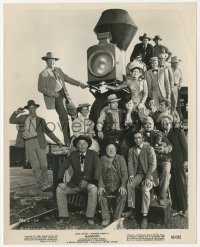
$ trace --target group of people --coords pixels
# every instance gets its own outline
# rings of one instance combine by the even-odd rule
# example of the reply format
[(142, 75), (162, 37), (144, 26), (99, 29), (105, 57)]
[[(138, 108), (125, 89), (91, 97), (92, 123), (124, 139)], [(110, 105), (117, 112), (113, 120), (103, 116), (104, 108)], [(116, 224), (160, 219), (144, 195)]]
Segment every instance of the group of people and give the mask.
[[(185, 217), (187, 210), (187, 184), (186, 180), (187, 158), (187, 142), (184, 132), (180, 126), (180, 117), (176, 110), (178, 94), (182, 81), (182, 74), (178, 66), (180, 60), (170, 52), (168, 48), (160, 44), (161, 38), (158, 34), (153, 40), (157, 44), (153, 47), (147, 43), (150, 39), (147, 34), (140, 36), (141, 43), (136, 45), (126, 69), (127, 73), (125, 81), (116, 86), (106, 85), (101, 86), (112, 92), (107, 99), (107, 104), (101, 111), (96, 123), (88, 118), (90, 104), (83, 103), (76, 107), (73, 103), (67, 90), (65, 82), (85, 89), (86, 85), (69, 77), (59, 68), (54, 66), (58, 58), (51, 51), (42, 57), (47, 66), (39, 75), (38, 84), (38, 90), (44, 95), (44, 99), (47, 109), (55, 109), (59, 117), (63, 132), (65, 145), (69, 148), (70, 152), (65, 161), (59, 168), (59, 183), (56, 192), (59, 215), (59, 223), (69, 222), (67, 194), (73, 194), (85, 191), (88, 195), (88, 200), (86, 214), (88, 224), (94, 225), (94, 216), (98, 201), (100, 206), (102, 215), (102, 226), (110, 225), (110, 217), (108, 203), (108, 195), (116, 196), (116, 204), (114, 214), (114, 220), (122, 217), (134, 217), (136, 200), (135, 192), (138, 187), (141, 191), (142, 196), (141, 219), (141, 228), (147, 228), (147, 220), (151, 199), (151, 195), (154, 187), (158, 188), (157, 196), (159, 204), (164, 207), (167, 205), (169, 195), (171, 194), (172, 202), (172, 207)], [(38, 184), (42, 191), (51, 191), (51, 187), (48, 182), (47, 171), (46, 145), (45, 134), (61, 147), (61, 142), (48, 127), (44, 119), (36, 115), (36, 109), (40, 106), (30, 99), (25, 107), (17, 109), (10, 117), (10, 124), (20, 124), (19, 136), (24, 143), (27, 154)], [(120, 99), (114, 93), (127, 87), (132, 95), (131, 99), (124, 100), (119, 108)], [(64, 173), (70, 166), (73, 170), (73, 174), (69, 182), (63, 182)], [(72, 127), (73, 134), (71, 137), (68, 115), (72, 117)], [(166, 66), (166, 61), (171, 59), (171, 66)], [(22, 114), (25, 109), (29, 110), (29, 114)], [(123, 212), (126, 207), (127, 211)]]

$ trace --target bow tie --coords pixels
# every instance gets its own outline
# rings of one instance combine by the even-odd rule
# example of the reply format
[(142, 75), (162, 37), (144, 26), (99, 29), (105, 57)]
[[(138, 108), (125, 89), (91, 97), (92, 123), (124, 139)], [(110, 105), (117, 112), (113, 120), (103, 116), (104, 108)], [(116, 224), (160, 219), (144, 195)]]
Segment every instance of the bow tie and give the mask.
[(138, 147), (136, 148), (141, 150), (143, 148), (139, 146), (136, 146)]
[(152, 72), (158, 72), (158, 69), (152, 69)]
[(164, 68), (164, 66), (160, 66), (160, 68)]

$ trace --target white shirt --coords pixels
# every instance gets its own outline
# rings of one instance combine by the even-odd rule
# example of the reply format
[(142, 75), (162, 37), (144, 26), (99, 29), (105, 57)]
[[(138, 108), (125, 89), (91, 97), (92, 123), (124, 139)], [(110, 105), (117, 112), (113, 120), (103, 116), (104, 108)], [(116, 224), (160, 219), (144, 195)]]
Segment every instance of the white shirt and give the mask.
[(137, 152), (139, 156), (140, 153), (142, 148), (144, 143), (143, 142), (140, 146), (140, 148), (137, 147)]

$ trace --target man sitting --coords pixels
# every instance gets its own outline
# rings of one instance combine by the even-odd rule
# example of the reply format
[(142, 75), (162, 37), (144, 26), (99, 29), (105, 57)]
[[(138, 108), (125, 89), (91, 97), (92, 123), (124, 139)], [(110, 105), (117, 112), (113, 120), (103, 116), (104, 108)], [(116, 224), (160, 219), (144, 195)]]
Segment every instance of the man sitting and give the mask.
[[(75, 194), (81, 191), (87, 191), (88, 195), (88, 200), (87, 207), (86, 216), (88, 220), (88, 224), (93, 225), (95, 224), (93, 219), (97, 203), (97, 186), (99, 178), (100, 172), (100, 167), (98, 155), (96, 152), (88, 149), (92, 143), (91, 139), (85, 136), (81, 135), (75, 139), (74, 138), (73, 144), (78, 150), (71, 153), (59, 171), (58, 178), (62, 181), (57, 188), (56, 195), (57, 193), (57, 201), (60, 220), (59, 223), (70, 222), (68, 210), (67, 194)], [(74, 172), (70, 181), (66, 184), (62, 182), (64, 175), (65, 170), (69, 168), (71, 165)]]
[(98, 192), (103, 222), (102, 223), (103, 226), (107, 226), (110, 222), (110, 217), (108, 209), (108, 205), (107, 196), (112, 195), (117, 196), (117, 200), (114, 212), (114, 220), (120, 218), (126, 202), (126, 198), (127, 192), (125, 188), (126, 187), (126, 183), (128, 179), (128, 174), (126, 164), (124, 158), (120, 155), (116, 154), (117, 148), (116, 138), (109, 137), (105, 142), (106, 155), (102, 156), (100, 160), (101, 166), (101, 173), (99, 181), (99, 187)]

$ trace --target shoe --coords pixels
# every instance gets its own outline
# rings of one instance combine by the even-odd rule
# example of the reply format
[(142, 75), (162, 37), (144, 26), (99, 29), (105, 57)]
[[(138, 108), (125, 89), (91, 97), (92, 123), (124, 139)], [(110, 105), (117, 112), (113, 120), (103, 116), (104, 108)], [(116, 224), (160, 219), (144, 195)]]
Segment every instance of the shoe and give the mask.
[(87, 222), (89, 225), (93, 226), (95, 224), (93, 219), (88, 219)]
[(166, 206), (166, 198), (165, 197), (161, 197), (159, 200), (159, 205), (162, 206)]
[(141, 223), (141, 229), (147, 229), (148, 225), (147, 216), (143, 216)]
[(69, 224), (70, 222), (70, 218), (68, 217), (60, 217), (58, 222), (57, 220), (57, 224)]
[(134, 209), (130, 209), (128, 212), (122, 213), (122, 217), (129, 218), (134, 218)]
[(104, 226), (108, 226), (110, 223), (110, 219), (106, 219), (104, 220), (103, 220), (101, 225)]

